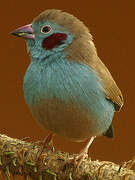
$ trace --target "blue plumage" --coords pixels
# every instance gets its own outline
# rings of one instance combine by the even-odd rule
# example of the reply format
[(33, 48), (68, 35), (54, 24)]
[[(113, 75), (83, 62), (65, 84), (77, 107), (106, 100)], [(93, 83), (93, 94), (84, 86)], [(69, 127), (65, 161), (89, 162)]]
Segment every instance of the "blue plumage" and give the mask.
[(83, 141), (93, 136), (93, 138), (84, 149), (82, 152), (84, 158), (90, 145), (95, 136), (102, 135), (113, 137), (112, 121), (115, 111), (119, 111), (123, 104), (123, 98), (121, 92), (112, 77), (109, 71), (99, 58), (97, 54), (96, 49), (92, 40), (92, 37), (87, 27), (75, 17), (67, 13), (56, 10), (47, 10), (38, 16), (38, 17), (34, 19), (33, 23), (17, 29), (12, 34), (25, 38), (27, 45), (27, 49), (31, 57), (31, 62), (26, 72), (24, 79), (24, 97), (36, 121), (43, 127), (70, 140), (78, 142)]
[[(91, 68), (86, 65), (79, 63), (74, 62), (76, 61), (68, 61), (66, 58), (66, 54), (60, 52), (53, 55), (48, 58), (40, 60), (33, 60), (28, 69), (24, 78), (24, 93), (26, 101), (32, 111), (32, 106), (39, 103), (43, 100), (45, 101), (49, 99), (50, 100), (55, 98), (62, 101), (67, 103), (69, 102), (73, 102), (82, 108), (86, 109), (88, 112), (87, 116), (91, 119), (97, 124), (95, 127), (91, 127), (90, 131), (90, 135), (101, 135), (111, 124), (114, 112), (114, 105), (104, 97), (106, 96), (103, 91), (103, 82)], [(49, 120), (46, 114), (44, 114), (44, 121), (49, 121)]]

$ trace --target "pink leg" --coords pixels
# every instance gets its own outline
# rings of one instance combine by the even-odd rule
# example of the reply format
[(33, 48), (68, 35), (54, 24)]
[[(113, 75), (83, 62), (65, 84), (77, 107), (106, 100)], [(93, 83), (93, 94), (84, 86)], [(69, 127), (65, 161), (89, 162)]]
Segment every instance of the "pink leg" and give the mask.
[(52, 149), (53, 152), (54, 150), (53, 143), (53, 139), (55, 135), (54, 133), (52, 133), (48, 134), (48, 135), (43, 142), (43, 150), (45, 148)]
[(83, 160), (88, 157), (88, 150), (90, 146), (94, 140), (96, 136), (91, 136), (93, 137), (89, 138), (87, 143), (85, 147), (80, 151), (79, 156), (78, 154), (76, 158), (75, 156), (75, 161), (74, 161), (76, 166), (79, 167)]
[(55, 135), (54, 133), (49, 133), (51, 134), (48, 134), (46, 138), (44, 140), (35, 142), (35, 144), (41, 145), (42, 147), (41, 152), (43, 152), (45, 148), (52, 149), (53, 152), (54, 150), (53, 143), (53, 139)]
[(55, 135), (54, 133), (52, 133), (48, 134), (49, 135), (45, 138), (44, 142), (44, 145), (48, 147), (49, 146), (53, 146), (53, 139)]
[(55, 135), (54, 133), (49, 133), (51, 134), (47, 134), (49, 135), (42, 141), (37, 142), (37, 144), (41, 144), (42, 146), (40, 152), (40, 153), (37, 158), (37, 166), (38, 164), (40, 159), (45, 149), (45, 148), (49, 149), (54, 152), (55, 150), (53, 146), (53, 139)]

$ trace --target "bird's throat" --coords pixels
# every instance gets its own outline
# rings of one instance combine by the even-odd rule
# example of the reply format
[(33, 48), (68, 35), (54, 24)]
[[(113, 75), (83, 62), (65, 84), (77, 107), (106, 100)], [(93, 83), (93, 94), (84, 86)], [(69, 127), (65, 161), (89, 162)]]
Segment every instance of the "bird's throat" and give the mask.
[(61, 45), (63, 41), (67, 39), (67, 34), (63, 33), (55, 33), (51, 35), (44, 39), (42, 45), (43, 49), (48, 50), (50, 50), (57, 46)]

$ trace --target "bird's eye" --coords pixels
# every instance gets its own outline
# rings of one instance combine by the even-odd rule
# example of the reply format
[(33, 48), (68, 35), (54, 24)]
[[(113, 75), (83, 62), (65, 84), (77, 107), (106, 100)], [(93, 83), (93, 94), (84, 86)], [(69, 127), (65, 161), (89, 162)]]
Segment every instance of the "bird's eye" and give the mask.
[(50, 25), (46, 25), (41, 28), (41, 32), (45, 34), (49, 33), (52, 29)]

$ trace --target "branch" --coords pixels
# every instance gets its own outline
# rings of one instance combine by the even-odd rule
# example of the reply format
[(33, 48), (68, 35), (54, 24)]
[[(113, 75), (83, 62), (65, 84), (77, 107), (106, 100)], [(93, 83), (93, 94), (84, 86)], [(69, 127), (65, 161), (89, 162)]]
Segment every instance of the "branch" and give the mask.
[(15, 179), (16, 175), (22, 176), (27, 180), (29, 176), (32, 180), (45, 180), (43, 179), (52, 180), (102, 180), (100, 179), (107, 180), (135, 180), (135, 171), (130, 169), (135, 165), (135, 157), (131, 160), (121, 165), (113, 164), (115, 163), (105, 161), (101, 162), (97, 160), (96, 161), (92, 161), (89, 159), (84, 160), (81, 164), (78, 169), (77, 169), (73, 163), (73, 159), (75, 158), (75, 154), (71, 155), (59, 151), (55, 152), (51, 150), (44, 148), (44, 149), (40, 146), (35, 143), (31, 143), (16, 139), (11, 138), (5, 135), (0, 135), (0, 169), (1, 173), (0, 175), (0, 179), (4, 178), (5, 179)]

